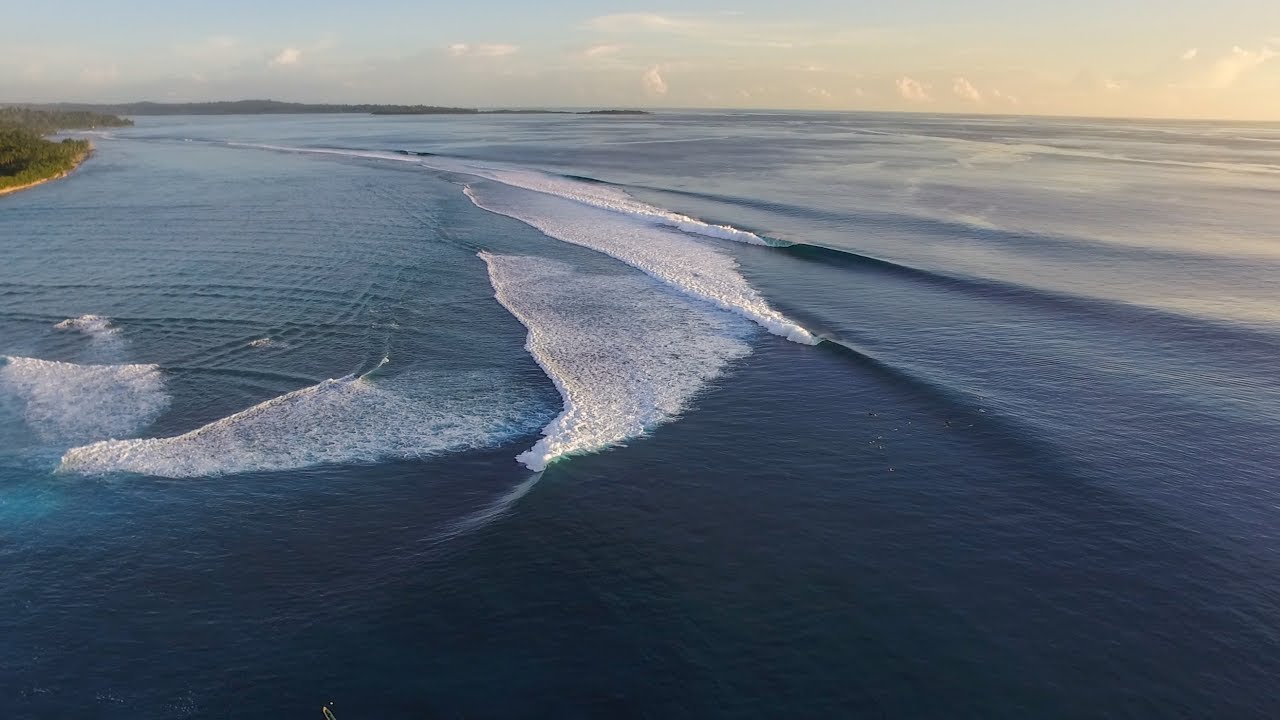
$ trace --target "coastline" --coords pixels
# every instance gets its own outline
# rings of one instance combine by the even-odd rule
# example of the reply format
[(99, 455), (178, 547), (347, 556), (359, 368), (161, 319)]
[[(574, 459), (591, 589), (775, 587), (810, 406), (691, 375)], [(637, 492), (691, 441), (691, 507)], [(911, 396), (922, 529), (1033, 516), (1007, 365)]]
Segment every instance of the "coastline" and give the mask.
[(76, 157), (71, 167), (54, 175), (44, 178), (22, 185), (4, 188), (0, 188), (0, 197), (26, 190), (54, 181), (62, 179), (74, 173), (94, 152), (94, 148), (90, 145), (90, 149)]

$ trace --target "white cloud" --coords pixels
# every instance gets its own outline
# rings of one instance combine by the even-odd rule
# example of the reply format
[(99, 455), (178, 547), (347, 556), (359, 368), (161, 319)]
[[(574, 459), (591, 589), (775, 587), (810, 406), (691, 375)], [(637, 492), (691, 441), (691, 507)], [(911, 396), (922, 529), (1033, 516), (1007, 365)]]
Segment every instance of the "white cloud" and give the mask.
[(297, 48), (289, 47), (280, 51), (269, 63), (272, 66), (281, 66), (294, 65), (299, 63), (303, 52)]
[(518, 46), (509, 44), (487, 44), (477, 46), (474, 51), (474, 54), (481, 57), (498, 57), (511, 55), (516, 53), (520, 50)]
[(213, 50), (223, 50), (238, 46), (238, 41), (235, 37), (223, 35), (207, 37), (202, 46)]
[(228, 68), (248, 62), (256, 63), (261, 60), (266, 50), (261, 47), (249, 47), (235, 37), (227, 35), (215, 35), (188, 42), (181, 42), (170, 46), (173, 57), (164, 59), (162, 65), (172, 70), (183, 69), (205, 69)]
[(651, 13), (632, 12), (606, 15), (593, 18), (587, 21), (587, 27), (594, 30), (613, 33), (643, 31), (658, 32), (683, 33), (691, 30), (691, 25), (688, 21), (675, 19), (667, 16)]
[(1015, 106), (1020, 104), (1019, 99), (1015, 96), (1006, 93), (994, 88), (990, 92), (991, 96), (1002, 101)]
[(1199, 50), (1198, 48), (1190, 48), (1181, 54), (1181, 59), (1185, 61), (1189, 61), (1193, 60), (1198, 56)]
[(826, 89), (818, 87), (809, 87), (805, 90), (807, 94), (824, 101), (833, 99), (832, 93)]
[(589, 47), (582, 51), (583, 56), (589, 58), (599, 58), (614, 55), (621, 51), (622, 46), (614, 44), (597, 44)]
[(1111, 92), (1117, 91), (1124, 88), (1124, 84), (1121, 82), (1112, 78), (1108, 78), (1103, 81), (1104, 89)]
[(508, 44), (481, 44), (473, 45), (466, 43), (455, 43), (448, 46), (449, 54), (456, 57), (500, 57), (512, 55), (519, 51), (519, 46)]
[(928, 86), (908, 76), (904, 76), (897, 79), (896, 84), (899, 95), (906, 100), (913, 102), (926, 102), (931, 99), (928, 93)]
[(1280, 54), (1266, 46), (1258, 51), (1248, 51), (1236, 45), (1229, 54), (1216, 61), (1207, 80), (1207, 85), (1212, 88), (1223, 89), (1231, 87), (1243, 76)]
[(809, 21), (754, 20), (742, 13), (692, 13), (667, 15), (648, 12), (630, 12), (604, 15), (588, 19), (582, 27), (599, 33), (664, 35), (705, 44), (726, 47), (744, 47), (783, 50), (821, 46), (848, 46), (884, 40), (890, 33), (882, 29), (866, 27), (850, 28)]
[(963, 99), (974, 103), (978, 103), (982, 102), (982, 95), (974, 85), (964, 77), (957, 77), (954, 81), (952, 90), (955, 94)]
[(208, 37), (193, 43), (175, 45), (174, 51), (183, 56), (203, 60), (213, 60), (222, 59), (236, 50), (240, 42), (234, 37), (226, 35), (217, 35)]
[(653, 66), (646, 71), (642, 76), (642, 83), (646, 92), (652, 96), (662, 96), (668, 93), (668, 84), (661, 75), (659, 66)]

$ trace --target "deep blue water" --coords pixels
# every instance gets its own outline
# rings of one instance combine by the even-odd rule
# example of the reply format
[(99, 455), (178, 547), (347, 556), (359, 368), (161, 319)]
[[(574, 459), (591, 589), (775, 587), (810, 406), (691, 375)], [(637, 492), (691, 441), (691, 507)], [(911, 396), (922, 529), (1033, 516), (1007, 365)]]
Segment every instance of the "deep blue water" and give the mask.
[(4, 718), (318, 718), (325, 703), (341, 718), (889, 718), (1273, 718), (1280, 708), (1280, 125), (862, 115), (668, 113), (651, 116), (140, 118), (137, 127), (95, 136), (96, 154), (72, 178), (0, 199), (0, 713)]

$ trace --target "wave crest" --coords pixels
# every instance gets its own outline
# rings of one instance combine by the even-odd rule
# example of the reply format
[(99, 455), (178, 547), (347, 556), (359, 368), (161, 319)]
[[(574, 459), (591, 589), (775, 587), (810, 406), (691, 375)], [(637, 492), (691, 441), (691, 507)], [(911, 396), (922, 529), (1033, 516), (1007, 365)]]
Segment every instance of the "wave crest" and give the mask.
[(54, 325), (54, 329), (65, 330), (74, 330), (99, 339), (115, 336), (119, 331), (117, 327), (113, 326), (110, 318), (93, 314), (86, 314), (78, 317), (62, 320)]
[(545, 206), (556, 199), (521, 190), (483, 193), (468, 187), (465, 194), (480, 208), (519, 220), (554, 238), (603, 253), (634, 267), (680, 292), (742, 316), (760, 325), (772, 333), (798, 343), (813, 345), (820, 341), (809, 331), (772, 308), (738, 271), (736, 260), (716, 248), (692, 241), (666, 229), (617, 221), (604, 211), (587, 207)]

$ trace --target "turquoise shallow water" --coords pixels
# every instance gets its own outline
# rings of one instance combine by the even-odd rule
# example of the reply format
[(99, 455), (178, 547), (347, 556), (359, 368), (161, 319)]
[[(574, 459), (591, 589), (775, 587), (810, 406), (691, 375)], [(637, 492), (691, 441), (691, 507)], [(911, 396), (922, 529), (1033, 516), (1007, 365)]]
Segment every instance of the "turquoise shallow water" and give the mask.
[(1280, 648), (1275, 437), (1280, 436), (1279, 127), (874, 115), (667, 114), (648, 117), (399, 117), (141, 118), (136, 128), (94, 137), (98, 152), (73, 178), (0, 200), (0, 642), (0, 710), (21, 718), (295, 717), (331, 702), (338, 717), (1273, 717)]

